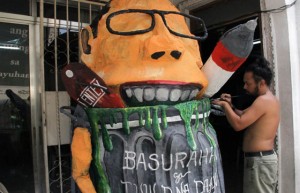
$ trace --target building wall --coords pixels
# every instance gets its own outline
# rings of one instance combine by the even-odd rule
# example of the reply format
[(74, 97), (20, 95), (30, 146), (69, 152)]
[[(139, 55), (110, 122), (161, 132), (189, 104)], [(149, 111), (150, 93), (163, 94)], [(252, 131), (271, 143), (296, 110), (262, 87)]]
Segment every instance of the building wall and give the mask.
[[(300, 192), (300, 186), (298, 182), (300, 181), (300, 140), (300, 133), (299, 129), (300, 123), (299, 119), (300, 105), (300, 83), (299, 76), (300, 72), (299, 65), (299, 57), (300, 51), (298, 47), (300, 42), (298, 36), (300, 34), (297, 26), (300, 22), (300, 14), (295, 11), (300, 9), (299, 1), (294, 6), (277, 13), (269, 13), (264, 16), (269, 21), (264, 24), (265, 29), (271, 27), (271, 34), (265, 33), (269, 41), (265, 41), (265, 49), (269, 58), (273, 58), (275, 69), (276, 78), (275, 83), (276, 94), (280, 100), (281, 108), (281, 121), (278, 135), (279, 141), (278, 145), (279, 149), (279, 159), (280, 163), (279, 170), (279, 192)], [(265, 9), (271, 9), (281, 7), (281, 6), (291, 4), (294, 0), (283, 1), (285, 0), (267, 0), (262, 3)], [(271, 52), (266, 51), (271, 47)]]

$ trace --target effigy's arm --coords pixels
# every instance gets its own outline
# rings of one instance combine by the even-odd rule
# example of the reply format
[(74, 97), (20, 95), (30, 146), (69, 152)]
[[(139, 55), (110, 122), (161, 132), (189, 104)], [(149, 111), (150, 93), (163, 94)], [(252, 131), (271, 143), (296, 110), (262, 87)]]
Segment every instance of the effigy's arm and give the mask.
[(71, 147), (72, 155), (72, 176), (82, 193), (96, 193), (95, 189), (92, 182), (90, 178), (89, 171), (92, 158), (92, 150), (91, 139), (90, 134), (87, 128), (77, 127), (74, 131)]

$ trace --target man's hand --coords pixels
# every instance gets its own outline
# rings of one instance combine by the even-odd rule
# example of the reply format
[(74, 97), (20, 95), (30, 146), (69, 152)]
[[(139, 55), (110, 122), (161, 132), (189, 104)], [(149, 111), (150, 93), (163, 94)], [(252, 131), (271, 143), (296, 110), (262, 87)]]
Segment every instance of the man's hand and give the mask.
[(232, 104), (231, 95), (226, 93), (221, 94), (221, 98), (220, 96), (221, 100), (228, 102), (230, 104)]
[(221, 94), (220, 98), (214, 99), (212, 100), (212, 104), (218, 105), (224, 108), (226, 104), (229, 104), (230, 107), (233, 107), (231, 100), (231, 95), (226, 93), (222, 93), (224, 94)]

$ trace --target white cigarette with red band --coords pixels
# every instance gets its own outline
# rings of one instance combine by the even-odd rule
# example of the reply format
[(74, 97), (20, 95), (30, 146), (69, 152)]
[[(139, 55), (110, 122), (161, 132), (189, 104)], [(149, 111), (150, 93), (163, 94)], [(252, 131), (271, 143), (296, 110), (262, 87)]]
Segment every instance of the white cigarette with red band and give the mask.
[(239, 25), (229, 30), (223, 34), (213, 51), (209, 58), (206, 62), (202, 69), (207, 78), (209, 82), (208, 86), (205, 92), (205, 97), (210, 97), (214, 95), (228, 80), (231, 76), (241, 65), (247, 58), (251, 52), (253, 45), (254, 32), (257, 24), (257, 20), (255, 19)]

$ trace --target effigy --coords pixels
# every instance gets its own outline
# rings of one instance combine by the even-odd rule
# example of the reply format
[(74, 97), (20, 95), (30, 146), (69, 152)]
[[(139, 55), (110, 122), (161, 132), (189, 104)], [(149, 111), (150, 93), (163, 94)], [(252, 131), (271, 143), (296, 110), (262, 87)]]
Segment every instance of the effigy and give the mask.
[[(81, 63), (70, 63), (62, 70), (62, 76), (66, 89), (72, 98), (77, 102), (82, 115), (81, 120), (88, 119), (88, 125), (84, 121), (76, 122), (72, 142), (72, 175), (82, 193), (177, 193), (181, 192), (200, 193), (212, 192), (219, 193), (225, 193), (222, 163), (215, 130), (209, 122), (210, 104), (209, 97), (219, 89), (229, 77), (242, 63), (249, 54), (252, 48), (248, 41), (253, 41), (253, 34), (256, 24), (256, 20), (236, 28), (223, 37), (213, 53), (213, 58), (203, 65), (199, 51), (198, 41), (204, 40), (207, 36), (207, 30), (202, 19), (181, 12), (167, 0), (111, 0), (101, 15), (81, 31), (80, 37), (81, 47)], [(237, 32), (243, 36), (243, 45), (248, 48), (247, 52), (239, 55), (239, 51), (226, 40)], [(190, 33), (186, 20), (192, 21), (203, 28), (196, 37)], [(221, 76), (222, 71), (229, 71), (223, 79), (209, 88), (209, 93), (205, 94), (206, 89), (209, 84), (208, 80), (215, 81), (213, 76)], [(218, 68), (218, 75), (212, 73)], [(201, 69), (206, 65), (205, 74)], [(247, 35), (245, 40), (245, 30)], [(220, 51), (220, 47), (225, 51)]]

